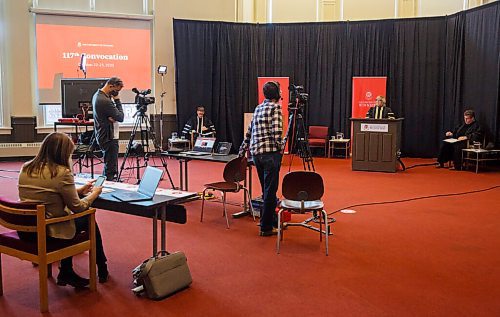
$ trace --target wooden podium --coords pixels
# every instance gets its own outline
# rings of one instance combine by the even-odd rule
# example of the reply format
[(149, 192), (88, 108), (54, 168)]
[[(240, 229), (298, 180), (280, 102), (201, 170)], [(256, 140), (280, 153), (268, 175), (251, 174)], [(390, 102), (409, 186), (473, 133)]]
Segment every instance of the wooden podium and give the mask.
[(352, 140), (352, 170), (368, 171), (397, 172), (397, 152), (400, 148), (401, 130), (402, 122), (405, 118), (393, 119), (383, 119), (351, 118), (353, 131)]

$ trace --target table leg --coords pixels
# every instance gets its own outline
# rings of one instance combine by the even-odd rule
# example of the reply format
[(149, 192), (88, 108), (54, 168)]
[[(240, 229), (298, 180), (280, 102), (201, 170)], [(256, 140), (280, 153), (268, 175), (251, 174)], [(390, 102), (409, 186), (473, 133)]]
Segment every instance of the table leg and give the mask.
[(179, 160), (179, 177), (180, 189), (183, 190), (184, 190), (183, 175), (183, 171), (182, 160)]
[(476, 155), (476, 174), (478, 173), (479, 159), (479, 152), (477, 152)]
[(184, 165), (184, 175), (185, 189), (183, 190), (188, 191), (188, 160), (185, 160)]
[(167, 207), (166, 206), (162, 206), (164, 207), (161, 207), (161, 251), (166, 251), (166, 211)]
[[(249, 205), (247, 206), (246, 200), (247, 200), (245, 196), (244, 201), (244, 209), (243, 211), (232, 214), (232, 217), (235, 218), (239, 218), (245, 216), (250, 215), (250, 210)], [(252, 167), (250, 164), (248, 167), (248, 172), (249, 174), (248, 179), (248, 183), (249, 181), (248, 187), (250, 198), (251, 200), (252, 196)], [(251, 205), (251, 201), (247, 203)], [(245, 179), (245, 186), (247, 185)]]
[(152, 238), (153, 244), (153, 256), (156, 256), (158, 251), (157, 244), (157, 227), (158, 213), (158, 209), (155, 209), (155, 210), (153, 218), (153, 240)]

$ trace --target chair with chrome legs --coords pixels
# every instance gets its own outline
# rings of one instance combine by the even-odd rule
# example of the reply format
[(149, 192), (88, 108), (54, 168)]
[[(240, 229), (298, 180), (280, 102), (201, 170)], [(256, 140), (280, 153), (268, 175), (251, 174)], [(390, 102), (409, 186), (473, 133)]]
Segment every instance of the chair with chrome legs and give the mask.
[[(277, 253), (280, 254), (280, 243), (284, 235), (281, 219), (283, 211), (288, 211), (297, 214), (303, 214), (307, 212), (312, 212), (314, 216), (299, 223), (294, 223), (288, 222), (286, 227), (297, 226), (301, 226), (319, 232), (320, 241), (322, 241), (322, 235), (325, 234), (325, 239), (326, 255), (328, 255), (328, 237), (331, 233), (329, 227), (329, 222), (335, 221), (333, 218), (329, 220), (321, 199), (324, 193), (324, 186), (322, 178), (318, 173), (309, 171), (295, 171), (285, 175), (282, 185), (282, 193), (284, 198), (281, 202), (278, 213), (278, 225), (277, 248)], [(319, 220), (319, 228), (308, 223)], [(325, 224), (325, 230), (322, 229), (323, 223)]]
[(202, 195), (202, 208), (200, 222), (203, 222), (203, 215), (206, 190), (217, 190), (223, 192), (223, 215), (226, 219), (227, 229), (230, 227), (226, 208), (226, 194), (229, 192), (236, 193), (243, 189), (245, 195), (247, 195), (247, 200), (254, 220), (255, 222), (255, 217), (248, 189), (240, 183), (246, 179), (247, 157), (237, 157), (228, 162), (225, 166), (223, 174), (224, 180), (225, 181), (206, 184), (204, 186), (205, 188)]

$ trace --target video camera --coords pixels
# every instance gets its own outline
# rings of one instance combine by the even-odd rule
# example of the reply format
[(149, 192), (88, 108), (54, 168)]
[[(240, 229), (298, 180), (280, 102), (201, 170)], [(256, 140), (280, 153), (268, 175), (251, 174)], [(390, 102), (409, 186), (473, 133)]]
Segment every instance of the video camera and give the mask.
[(155, 97), (145, 96), (151, 93), (151, 89), (143, 90), (141, 91), (136, 88), (132, 88), (132, 91), (136, 94), (135, 99), (136, 107), (138, 112), (144, 113), (147, 111), (147, 107), (149, 104), (153, 104), (155, 101)]
[(309, 98), (309, 94), (305, 93), (304, 91), (304, 87), (302, 86), (297, 86), (293, 84), (290, 84), (288, 88), (289, 88), (290, 96), (290, 102), (289, 106), (294, 107), (304, 107), (307, 102)]

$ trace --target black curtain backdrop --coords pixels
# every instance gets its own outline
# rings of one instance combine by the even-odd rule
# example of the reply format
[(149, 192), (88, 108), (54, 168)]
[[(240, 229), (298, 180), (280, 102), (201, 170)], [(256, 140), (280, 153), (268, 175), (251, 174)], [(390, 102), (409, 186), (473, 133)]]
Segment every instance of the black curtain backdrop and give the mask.
[(402, 151), (404, 156), (419, 157), (435, 157), (444, 132), (463, 122), (463, 111), (470, 108), (476, 110), (476, 117), (488, 133), (488, 140), (500, 142), (500, 2), (496, 2), (474, 9), (443, 17), (351, 22), (274, 24), (245, 24), (239, 23), (174, 20), (174, 35), (176, 70), (177, 115), (179, 130), (194, 112), (197, 104), (205, 105), (207, 114), (216, 124), (218, 140), (231, 141), (235, 150), (240, 146), (245, 128), (243, 124), (243, 112), (253, 112), (258, 102), (257, 76), (289, 77), (291, 83), (304, 86), (310, 96), (306, 118), (308, 125), (327, 125), (331, 135), (338, 131), (350, 135), (350, 123), (353, 76), (388, 76), (387, 103), (399, 117), (404, 117)]

